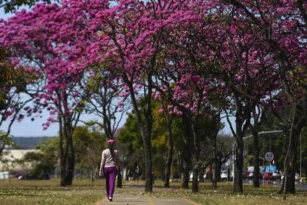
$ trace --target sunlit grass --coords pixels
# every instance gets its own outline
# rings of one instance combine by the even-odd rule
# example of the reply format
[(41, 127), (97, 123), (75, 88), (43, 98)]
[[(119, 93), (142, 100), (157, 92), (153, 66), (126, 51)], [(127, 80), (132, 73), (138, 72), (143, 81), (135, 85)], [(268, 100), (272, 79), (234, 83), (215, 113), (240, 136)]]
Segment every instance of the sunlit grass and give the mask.
[(93, 183), (88, 180), (75, 180), (73, 186), (67, 187), (62, 187), (59, 185), (61, 181), (53, 179), (54, 180), (22, 180), (0, 181), (0, 204), (19, 205), (53, 204), (66, 205), (83, 204), (94, 204), (98, 201), (104, 197), (102, 189), (103, 189), (102, 184), (103, 184), (102, 180), (97, 181)]
[[(4, 180), (0, 180), (0, 204), (17, 205), (55, 204), (80, 205), (94, 204), (98, 201), (105, 197), (104, 194), (104, 180), (99, 180), (92, 182), (89, 180), (84, 180), (76, 179), (71, 187), (61, 187), (59, 179), (45, 180), (17, 180), (15, 179), (10, 181)], [(200, 204), (211, 205), (254, 205), (258, 204), (261, 205), (265, 204), (274, 205), (291, 205), (307, 205), (307, 192), (298, 190), (296, 195), (288, 195), (286, 201), (282, 200), (282, 195), (277, 194), (279, 188), (271, 185), (263, 185), (258, 189), (252, 187), (254, 186), (248, 184), (244, 185), (244, 194), (238, 195), (232, 193), (232, 182), (226, 182), (218, 183), (218, 187), (215, 191), (212, 187), (210, 182), (201, 182), (200, 184), (199, 193), (192, 193), (190, 189), (186, 190), (180, 189), (180, 185), (178, 182), (174, 183), (171, 183), (171, 188), (163, 188), (163, 182), (159, 181), (155, 181), (154, 188), (154, 192), (149, 196), (156, 197), (178, 197), (192, 200)], [(135, 182), (125, 181), (123, 188), (116, 188), (116, 194), (122, 193), (135, 195), (144, 194), (144, 182), (140, 180), (140, 183)]]
[(212, 185), (209, 181), (204, 183), (200, 183), (199, 193), (193, 193), (189, 190), (174, 190), (166, 192), (161, 189), (152, 194), (158, 197), (165, 196), (174, 197), (178, 197), (187, 198), (196, 202), (200, 204), (209, 205), (261, 205), (265, 204), (272, 205), (307, 205), (307, 192), (305, 191), (297, 190), (297, 193), (294, 195), (287, 195), (287, 201), (283, 200), (282, 194), (278, 194), (279, 188), (271, 185), (263, 185), (259, 188), (255, 188), (249, 184), (244, 184), (244, 194), (232, 194), (232, 182), (224, 182), (218, 183), (218, 187), (215, 191), (212, 187)]

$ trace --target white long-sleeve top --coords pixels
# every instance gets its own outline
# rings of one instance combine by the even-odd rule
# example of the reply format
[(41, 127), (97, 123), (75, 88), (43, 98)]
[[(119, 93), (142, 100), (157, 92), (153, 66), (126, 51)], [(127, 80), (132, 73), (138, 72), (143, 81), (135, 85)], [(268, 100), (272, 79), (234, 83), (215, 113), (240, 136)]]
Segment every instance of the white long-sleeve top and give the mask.
[(114, 166), (118, 167), (119, 165), (119, 160), (118, 151), (116, 150), (114, 150), (114, 156), (113, 158), (109, 149), (105, 149), (104, 151), (103, 149), (101, 160), (101, 168), (108, 167), (116, 167)]

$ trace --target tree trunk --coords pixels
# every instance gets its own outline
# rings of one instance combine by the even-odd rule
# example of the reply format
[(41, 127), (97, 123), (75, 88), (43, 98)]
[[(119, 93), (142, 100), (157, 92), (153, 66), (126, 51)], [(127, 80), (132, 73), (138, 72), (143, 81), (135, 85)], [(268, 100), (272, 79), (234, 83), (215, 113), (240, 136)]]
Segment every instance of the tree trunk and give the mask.
[(216, 166), (216, 162), (214, 162), (211, 166), (211, 173), (212, 187), (214, 190), (217, 189), (217, 179), (216, 175), (217, 177)]
[(73, 132), (68, 132), (67, 141), (66, 139), (67, 153), (67, 166), (66, 173), (67, 171), (65, 178), (65, 184), (68, 185), (72, 185), (73, 178), (74, 174), (74, 161), (75, 161), (73, 145), (72, 135), (71, 133)]
[(173, 147), (172, 130), (172, 125), (171, 120), (168, 120), (168, 151), (168, 155), (166, 165), (165, 174), (164, 187), (170, 187), (169, 183), (170, 179), (171, 168), (173, 159)]
[(64, 155), (60, 157), (60, 170), (61, 168), (60, 172), (61, 178), (60, 185), (62, 186), (66, 186), (66, 180), (65, 182), (66, 174), (66, 158)]
[(142, 113), (137, 101), (136, 95), (133, 84), (129, 79), (129, 78), (125, 73), (123, 76), (124, 81), (128, 84), (131, 100), (132, 106), (134, 110), (137, 119), (137, 123), (139, 127), (143, 142), (144, 148), (145, 171), (144, 173), (145, 179), (145, 192), (152, 192), (153, 182), (152, 156), (152, 150), (151, 139), (153, 119), (152, 118), (152, 103), (151, 99), (152, 95), (152, 82), (151, 75), (148, 75), (147, 78), (148, 85), (147, 90), (147, 95), (145, 92), (144, 99), (145, 97), (146, 108), (142, 111), (145, 111)]
[[(153, 182), (152, 162), (152, 157), (151, 140), (151, 136), (145, 136), (147, 137), (143, 137), (144, 146), (145, 168), (145, 192), (152, 192)], [(150, 135), (150, 133), (145, 133), (148, 135)]]
[(177, 156), (178, 160), (178, 164), (180, 172), (180, 180), (181, 182), (180, 187), (183, 188), (183, 179), (185, 178), (184, 175), (184, 169), (183, 162), (183, 158), (181, 153), (180, 152)]
[(234, 182), (233, 192), (236, 193), (243, 193), (243, 181), (242, 177), (243, 167), (243, 139), (242, 137), (238, 137), (236, 140), (237, 144), (235, 150), (235, 163)]
[[(235, 152), (234, 169), (234, 178), (233, 193), (243, 193), (243, 178), (242, 174), (243, 170), (243, 160), (244, 142), (243, 144), (244, 139), (243, 138), (246, 132), (246, 131), (250, 125), (250, 121), (251, 117), (250, 114), (252, 110), (252, 106), (247, 102), (242, 101), (242, 97), (238, 93), (234, 92), (235, 96), (236, 113), (235, 118), (235, 127), (236, 125), (235, 134), (232, 126), (231, 128), (236, 140)], [(229, 118), (226, 119), (229, 121)]]
[(192, 188), (192, 192), (194, 192), (194, 193), (199, 191), (198, 176), (199, 178), (199, 162), (200, 146), (200, 142), (199, 135), (197, 134), (195, 126), (196, 120), (192, 122), (191, 123), (192, 127), (191, 125), (194, 140), (194, 144), (193, 159), (193, 173)]
[(295, 168), (296, 170), (295, 163), (296, 161), (298, 137), (297, 138), (296, 133), (292, 132), (292, 137), (288, 136), (290, 135), (290, 133), (286, 134), (288, 135), (287, 139), (288, 148), (284, 163), (285, 168), (284, 173), (284, 177), (282, 185), (281, 192), (283, 192), (284, 193), (284, 198), (286, 198), (286, 196), (285, 194), (288, 193), (295, 194)]
[(5, 146), (5, 144), (1, 144), (3, 145), (0, 145), (0, 156), (1, 156)]
[(66, 161), (67, 157), (66, 156), (66, 152), (64, 150), (64, 146), (63, 148), (64, 142), (64, 134), (63, 129), (62, 118), (59, 118), (59, 142), (60, 160), (60, 178), (61, 176), (60, 185), (62, 186), (66, 186), (65, 177), (66, 179)]
[(163, 156), (163, 152), (161, 152), (159, 159), (160, 157), (160, 171), (159, 169), (160, 174), (159, 172), (160, 177), (159, 180), (160, 178), (163, 182), (165, 179), (165, 162)]
[(283, 190), (285, 185), (286, 186), (285, 193), (288, 193), (295, 194), (295, 167), (293, 170), (293, 166), (289, 165), (291, 164), (288, 162), (292, 161), (290, 160), (285, 163), (289, 163), (287, 166), (286, 164), (287, 168), (288, 167), (285, 173), (285, 176), (283, 180), (282, 188)]
[(121, 168), (120, 165), (117, 171), (117, 188), (122, 188), (122, 179)]
[(304, 96), (295, 107), (292, 112), (291, 116), (295, 116), (290, 127), (290, 130), (285, 130), (286, 138), (287, 136), (286, 143), (288, 146), (288, 148), (284, 163), (285, 169), (285, 176), (283, 182), (282, 189), (284, 194), (284, 198), (286, 198), (286, 193), (290, 193), (294, 194), (295, 192), (295, 168), (296, 170), (295, 164), (297, 156), (298, 140), (301, 133), (302, 129), (306, 124), (307, 120), (307, 96)]
[(221, 170), (222, 164), (221, 160), (217, 160), (216, 165), (216, 181), (219, 182), (221, 181)]
[(91, 173), (91, 182), (93, 183), (95, 180), (95, 176), (94, 178), (95, 173), (94, 175), (95, 172), (92, 168)]
[[(67, 186), (72, 185), (74, 170), (74, 164), (75, 160), (74, 153), (72, 135), (72, 128), (70, 122), (66, 121), (65, 117), (59, 117), (59, 125), (60, 135), (59, 133), (60, 139), (59, 146), (60, 154), (60, 158), (61, 176), (61, 180), (60, 185), (63, 186)], [(65, 150), (64, 148), (65, 145)]]
[(214, 135), (214, 160), (212, 164), (212, 187), (215, 191), (217, 188), (217, 179), (218, 181), (217, 174), (217, 135)]
[(183, 118), (184, 130), (184, 149), (182, 153), (183, 172), (181, 178), (181, 188), (186, 189), (190, 188), (189, 187), (189, 176), (191, 161), (190, 141), (191, 137), (191, 128), (189, 119), (185, 116), (183, 114), (182, 120)]
[(193, 172), (192, 187), (192, 192), (196, 193), (197, 192), (199, 191), (199, 186), (198, 181), (199, 171), (198, 166), (194, 166), (193, 168)]
[(189, 169), (187, 164), (183, 161), (183, 171), (181, 175), (181, 188), (184, 189), (188, 189), (189, 187)]
[(258, 139), (258, 132), (254, 132), (256, 133), (253, 133), (254, 145), (253, 143), (254, 151), (254, 158), (253, 162), (254, 166), (253, 185), (255, 188), (259, 188), (260, 186), (260, 182), (259, 177), (260, 173), (259, 168), (259, 152), (260, 154)]

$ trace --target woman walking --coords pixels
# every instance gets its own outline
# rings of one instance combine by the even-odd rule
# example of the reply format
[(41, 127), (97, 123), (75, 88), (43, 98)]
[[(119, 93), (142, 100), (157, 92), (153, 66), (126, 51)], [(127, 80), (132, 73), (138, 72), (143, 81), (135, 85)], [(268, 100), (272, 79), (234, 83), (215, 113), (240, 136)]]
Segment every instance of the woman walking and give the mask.
[(113, 139), (109, 139), (108, 142), (108, 148), (104, 150), (103, 149), (102, 155), (100, 168), (99, 172), (99, 176), (102, 176), (102, 172), (104, 174), (106, 181), (106, 189), (107, 199), (112, 202), (115, 186), (115, 181), (117, 173), (117, 169), (119, 168), (119, 159), (117, 150), (115, 150), (115, 140)]

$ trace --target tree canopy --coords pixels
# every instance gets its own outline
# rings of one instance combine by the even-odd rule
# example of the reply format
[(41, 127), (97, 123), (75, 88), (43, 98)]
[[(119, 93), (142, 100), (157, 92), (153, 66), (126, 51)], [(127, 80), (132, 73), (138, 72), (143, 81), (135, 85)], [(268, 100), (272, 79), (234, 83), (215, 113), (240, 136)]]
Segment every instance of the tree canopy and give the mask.
[[(155, 101), (163, 98), (160, 112), (164, 113), (169, 125), (171, 121), (166, 115), (181, 117), (183, 125), (183, 144), (185, 152), (182, 156), (185, 180), (190, 168), (198, 176), (200, 154), (201, 130), (198, 123), (202, 122), (205, 131), (216, 136), (220, 128), (221, 113), (225, 114), (235, 138), (235, 175), (234, 192), (243, 192), (242, 180), (244, 137), (251, 128), (252, 122), (259, 113), (257, 107), (269, 109), (279, 121), (288, 128), (283, 130), (286, 137), (285, 173), (289, 180), (283, 184), (283, 192), (295, 192), (294, 180), (297, 143), (298, 138), (307, 121), (306, 57), (307, 51), (306, 42), (306, 2), (286, 0), (282, 1), (239, 1), (235, 0), (209, 1), (195, 0), (191, 1), (173, 0), (142, 1), (120, 0), (114, 4), (107, 0), (88, 1), (72, 0), (65, 0), (57, 4), (39, 3), (30, 10), (17, 11), (14, 16), (0, 22), (0, 46), (9, 52), (9, 64), (38, 75), (42, 89), (32, 96), (36, 103), (36, 107), (50, 111), (50, 117), (44, 125), (45, 130), (51, 123), (58, 122), (60, 127), (61, 145), (69, 146), (62, 150), (62, 169), (73, 170), (74, 153), (64, 151), (73, 149), (73, 134), (81, 114), (87, 109), (90, 102), (99, 109), (109, 109), (109, 112), (103, 112), (105, 117), (113, 117), (114, 101), (105, 95), (116, 97), (118, 108), (130, 102), (135, 119), (129, 119), (132, 124), (136, 123), (140, 132), (125, 136), (133, 138), (140, 134), (143, 148), (146, 180), (145, 191), (152, 192), (152, 145), (159, 145), (154, 129)], [(7, 8), (9, 9), (20, 4), (31, 5), (36, 1), (22, 1)], [(192, 191), (198, 192), (198, 184), (196, 176), (192, 184)], [(229, 118), (230, 111), (234, 111), (235, 124), (231, 124)], [(111, 124), (107, 123), (103, 127), (109, 130), (109, 138), (115, 133), (110, 130)], [(71, 184), (72, 176), (66, 172), (62, 175), (69, 178), (66, 184)], [(103, 99), (103, 104), (91, 101), (93, 95), (99, 102)], [(206, 125), (211, 120), (216, 127)], [(259, 132), (258, 128), (254, 126), (254, 133)], [(171, 130), (168, 126), (168, 137)], [(35, 109), (31, 107), (29, 114)]]

